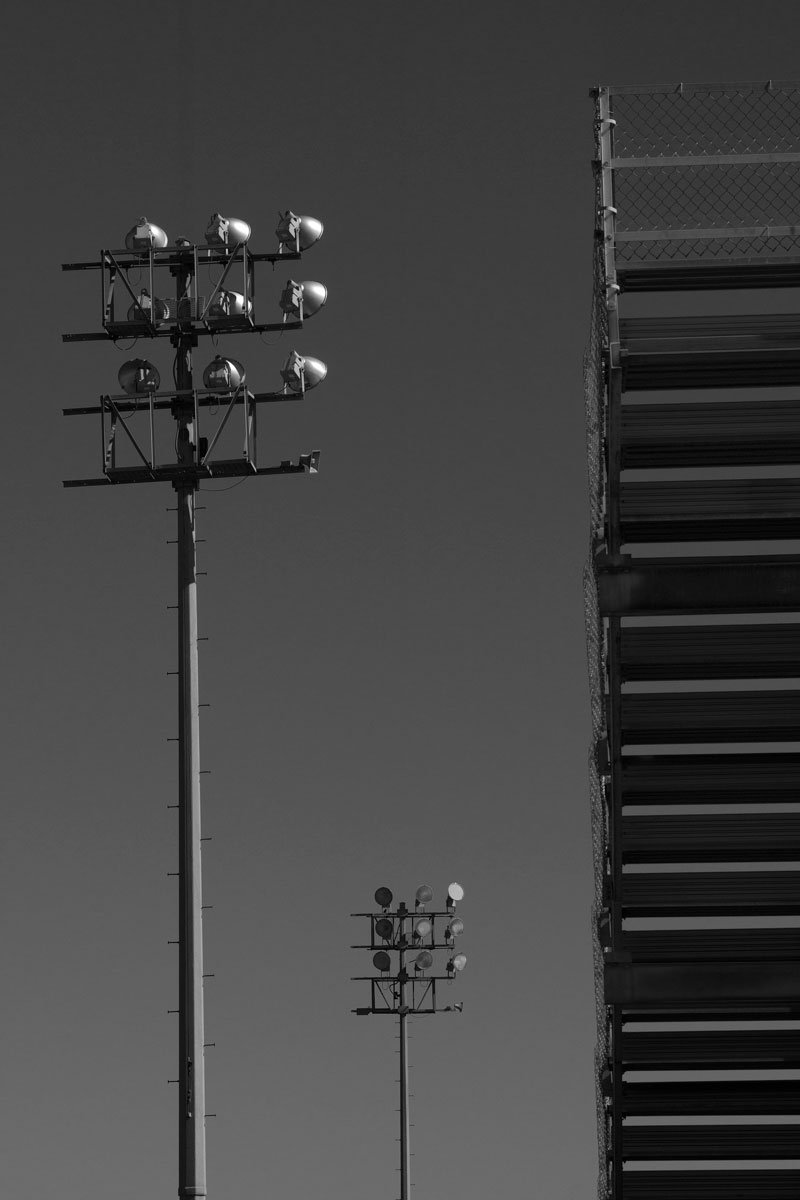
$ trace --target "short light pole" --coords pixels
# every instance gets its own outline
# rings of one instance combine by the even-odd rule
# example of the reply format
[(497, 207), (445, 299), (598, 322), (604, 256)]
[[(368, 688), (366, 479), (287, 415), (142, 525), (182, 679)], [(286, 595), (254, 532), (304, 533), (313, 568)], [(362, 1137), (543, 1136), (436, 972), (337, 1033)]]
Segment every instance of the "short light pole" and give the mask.
[[(238, 360), (217, 355), (203, 372), (203, 388), (196, 388), (191, 353), (204, 336), (296, 330), (324, 304), (328, 292), (319, 282), (289, 280), (277, 303), (283, 314), (281, 321), (257, 324), (253, 304), (255, 265), (295, 260), (322, 235), (320, 221), (286, 212), (276, 230), (279, 246), (275, 253), (255, 254), (249, 250), (250, 227), (244, 220), (213, 215), (201, 246), (180, 237), (171, 245), (164, 230), (143, 218), (127, 233), (124, 250), (101, 250), (99, 261), (64, 264), (64, 270), (101, 270), (102, 279), (102, 332), (63, 335), (65, 341), (168, 339), (174, 351), (173, 386), (161, 391), (159, 369), (147, 359), (129, 359), (118, 372), (122, 394), (101, 396), (99, 405), (64, 409), (65, 416), (99, 414), (102, 452), (102, 476), (64, 481), (67, 487), (169, 481), (175, 491), (177, 513), (178, 617), (179, 1007), (179, 1197), (206, 1197), (205, 1109), (199, 697), (195, 494), (202, 481), (263, 475), (317, 472), (319, 452), (300, 456), (298, 463), (259, 468), (256, 456), (256, 412), (261, 403), (297, 400), (326, 376), (325, 363), (291, 352), (282, 369), (283, 387), (278, 391), (254, 394), (246, 386), (246, 373)], [(156, 431), (163, 414), (175, 419), (174, 461), (158, 461)], [(217, 450), (230, 417), (238, 407), (244, 419), (237, 455), (224, 457)], [(168, 301), (154, 294), (161, 280), (172, 294)], [(208, 296), (198, 293), (204, 271), (209, 273)], [(201, 419), (212, 413), (207, 434), (201, 435)], [(121, 295), (127, 311), (118, 314), (115, 303)], [(232, 280), (240, 281), (241, 292), (229, 289)], [(120, 462), (125, 449), (129, 462)]]
[[(352, 1010), (358, 1015), (389, 1014), (398, 1016), (400, 1051), (400, 1200), (409, 1200), (411, 1187), (408, 1070), (408, 1018), (413, 1015), (430, 1015), (440, 1011), (462, 1011), (462, 1003), (444, 1004), (437, 1002), (437, 984), (450, 984), (466, 965), (466, 955), (456, 950), (456, 940), (463, 932), (463, 920), (455, 915), (456, 904), (464, 897), (463, 889), (457, 882), (448, 886), (446, 910), (432, 910), (433, 890), (426, 884), (416, 890), (414, 910), (401, 901), (392, 911), (393, 895), (388, 887), (377, 888), (374, 898), (379, 912), (350, 914), (369, 919), (370, 941), (353, 947), (372, 951), (372, 964), (379, 974), (353, 978), (371, 982), (370, 1005)], [(444, 962), (444, 974), (435, 974), (438, 959)]]

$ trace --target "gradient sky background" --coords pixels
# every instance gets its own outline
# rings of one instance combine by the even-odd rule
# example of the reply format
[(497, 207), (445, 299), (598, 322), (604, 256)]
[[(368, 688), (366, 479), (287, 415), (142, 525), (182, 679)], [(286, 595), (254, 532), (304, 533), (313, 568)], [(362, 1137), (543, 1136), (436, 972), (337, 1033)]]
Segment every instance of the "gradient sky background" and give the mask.
[[(177, 926), (175, 784), (175, 587), (174, 522), (168, 485), (63, 491), (60, 480), (100, 473), (95, 419), (62, 419), (61, 406), (97, 403), (127, 355), (105, 343), (62, 345), (59, 334), (98, 326), (97, 276), (61, 273), (60, 266), (117, 246), (142, 212), (175, 235), (201, 239), (212, 210), (248, 219), (256, 250), (272, 250), (278, 208), (321, 217), (326, 235), (305, 257), (301, 276), (327, 283), (330, 303), (293, 342), (230, 337), (221, 347), (244, 361), (254, 390), (269, 390), (291, 345), (329, 362), (329, 379), (301, 404), (260, 410), (260, 462), (322, 448), (321, 474), (204, 488), (200, 546), (203, 722), (205, 861), (207, 1011), (209, 1196), (390, 1200), (398, 1194), (396, 1043), (392, 1023), (350, 1015), (366, 994), (350, 977), (369, 968), (351, 912), (368, 907), (378, 884), (411, 901), (417, 884), (463, 883), (468, 968), (452, 991), (465, 1013), (415, 1021), (412, 1034), (415, 1200), (485, 1200), (486, 1195), (582, 1200), (595, 1194), (590, 836), (585, 763), (589, 729), (580, 578), (587, 537), (581, 359), (590, 308), (592, 85), (795, 77), (800, 14), (795, 2), (586, 5), (323, 3), (97, 3), (17, 5), (4, 21), (4, 468), (3, 774), (8, 788), (2, 834), (3, 1055), (0, 1186), (9, 1200), (138, 1200), (177, 1194), (176, 1076)], [(273, 320), (285, 272), (261, 270), (257, 316)], [(168, 375), (171, 355), (163, 344), (145, 353)]]

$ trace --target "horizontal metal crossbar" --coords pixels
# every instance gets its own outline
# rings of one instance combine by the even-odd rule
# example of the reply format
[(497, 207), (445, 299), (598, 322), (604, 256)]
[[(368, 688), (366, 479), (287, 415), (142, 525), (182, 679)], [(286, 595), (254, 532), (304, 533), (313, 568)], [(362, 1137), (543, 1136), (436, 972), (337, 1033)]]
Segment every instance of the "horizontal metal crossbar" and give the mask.
[(800, 238), (800, 225), (779, 225), (718, 226), (710, 226), (703, 228), (680, 228), (672, 227), (656, 229), (643, 229), (619, 231), (614, 235), (617, 243), (634, 242), (705, 241), (719, 239), (729, 239)]
[[(154, 263), (160, 267), (178, 266), (186, 261), (187, 254), (191, 257), (194, 247), (190, 246), (179, 252), (173, 248), (153, 251)], [(134, 269), (142, 266), (143, 261), (149, 261), (149, 252), (145, 251), (140, 255), (125, 249), (121, 250), (101, 251), (101, 255), (108, 253), (114, 256), (117, 266), (125, 270)], [(232, 247), (230, 251), (203, 245), (197, 247), (200, 258), (200, 265), (226, 265), (237, 247)], [(248, 250), (248, 259), (257, 262), (262, 261), (276, 263), (301, 259), (302, 253), (295, 251), (289, 251), (269, 253), (254, 253)], [(62, 271), (94, 270), (103, 269), (108, 265), (101, 259), (88, 262), (62, 263)]]
[[(246, 460), (221, 460), (208, 465), (187, 469), (179, 465), (152, 468), (136, 467), (110, 469), (106, 476), (95, 478), (64, 480), (63, 487), (99, 486), (123, 484), (157, 482), (190, 483), (202, 480), (221, 478), (305, 473), (307, 468), (302, 465), (283, 463), (277, 466), (256, 468)], [(315, 466), (310, 473), (317, 471)]]
[(257, 324), (248, 318), (238, 319), (223, 319), (216, 321), (210, 320), (206, 323), (168, 322), (151, 329), (140, 324), (133, 323), (133, 328), (126, 327), (129, 323), (119, 323), (112, 328), (99, 332), (62, 334), (62, 342), (104, 341), (125, 339), (133, 337), (147, 337), (151, 339), (172, 338), (175, 331), (190, 329), (198, 336), (217, 336), (221, 333), (258, 332), (282, 332), (303, 329), (303, 321), (290, 321)]
[(726, 154), (660, 155), (637, 157), (614, 157), (609, 161), (613, 170), (688, 167), (697, 167), (729, 165), (743, 165), (780, 162), (800, 162), (800, 152), (771, 152), (750, 154)]
[[(147, 413), (149, 409), (149, 394), (144, 393), (137, 399), (113, 397), (102, 397), (101, 405), (74, 407), (61, 409), (64, 416), (97, 415), (110, 410), (109, 400), (113, 400), (118, 413)], [(283, 390), (273, 392), (253, 393), (241, 391), (233, 402), (238, 405), (244, 403), (245, 397), (252, 403), (270, 403), (303, 400), (303, 393)], [(193, 406), (195, 392), (161, 392), (153, 393), (153, 409), (161, 411), (172, 410), (176, 400), (184, 399)], [(197, 406), (202, 407), (217, 407), (231, 401), (231, 392), (197, 392)]]
[[(608, 85), (602, 89), (612, 96), (630, 95), (641, 96), (666, 96), (681, 95), (690, 96), (695, 93), (711, 93), (717, 95), (732, 91), (746, 93), (796, 92), (800, 90), (800, 83), (796, 80), (771, 80), (760, 82), (749, 81), (719, 82), (705, 82), (693, 83), (682, 82), (663, 85), (648, 84), (644, 85)], [(600, 89), (594, 89), (589, 95), (596, 95)]]

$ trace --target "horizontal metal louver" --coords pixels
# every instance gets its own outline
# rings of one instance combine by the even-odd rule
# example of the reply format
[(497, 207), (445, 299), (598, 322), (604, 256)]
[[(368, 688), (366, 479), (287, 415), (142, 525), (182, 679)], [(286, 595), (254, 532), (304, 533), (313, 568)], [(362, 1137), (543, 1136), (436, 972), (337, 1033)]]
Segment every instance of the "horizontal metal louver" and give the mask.
[(800, 871), (747, 872), (625, 872), (622, 877), (622, 903), (626, 916), (707, 915), (732, 915), (751, 913), (760, 915), (800, 913)]
[(736, 929), (640, 930), (623, 932), (621, 948), (631, 953), (636, 962), (684, 962), (726, 960), (749, 961), (789, 961), (800, 960), (800, 928), (761, 928)]
[(622, 1112), (626, 1116), (725, 1115), (757, 1115), (800, 1114), (800, 1090), (796, 1080), (696, 1081), (688, 1082), (623, 1082), (621, 1093)]
[(754, 464), (792, 464), (800, 461), (800, 400), (794, 399), (724, 403), (627, 404), (621, 407), (622, 469), (636, 469)]
[(626, 816), (622, 818), (622, 850), (624, 863), (692, 862), (800, 861), (800, 813), (741, 814)]
[(621, 633), (621, 665), (623, 681), (636, 680), (800, 677), (800, 625), (780, 623), (768, 625), (668, 626), (624, 628)]
[(734, 387), (757, 386), (767, 378), (773, 387), (800, 383), (800, 332), (796, 316), (783, 314), (748, 316), (620, 319), (622, 385), (624, 390), (646, 390), (670, 388)]
[(757, 1170), (695, 1170), (681, 1171), (627, 1170), (621, 1173), (621, 1200), (796, 1200), (800, 1192), (800, 1170)]
[(622, 482), (620, 488), (620, 529), (623, 543), (734, 540), (766, 538), (789, 539), (800, 536), (800, 479), (777, 477), (766, 479), (683, 480)]
[(800, 1125), (737, 1124), (733, 1125), (625, 1125), (622, 1132), (622, 1159), (632, 1160), (727, 1159), (781, 1159), (800, 1158)]
[(623, 744), (788, 741), (800, 740), (800, 692), (793, 690), (731, 691), (680, 693), (628, 693), (621, 696)]
[(800, 799), (800, 754), (780, 752), (752, 754), (727, 754), (625, 755), (621, 761), (622, 801), (624, 805), (714, 803), (748, 803), (789, 801)]
[(798, 1068), (800, 1064), (800, 1031), (794, 1030), (747, 1030), (656, 1032), (623, 1032), (620, 1057), (625, 1069), (702, 1069), (713, 1065), (721, 1069), (739, 1069), (743, 1067), (765, 1069)]

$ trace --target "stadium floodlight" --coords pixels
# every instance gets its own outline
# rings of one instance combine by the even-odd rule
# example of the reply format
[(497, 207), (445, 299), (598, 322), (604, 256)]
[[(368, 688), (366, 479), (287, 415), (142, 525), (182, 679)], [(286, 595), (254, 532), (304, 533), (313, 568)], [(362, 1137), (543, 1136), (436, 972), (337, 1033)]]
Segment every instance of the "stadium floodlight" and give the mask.
[(427, 970), (433, 966), (433, 954), (427, 950), (422, 950), (416, 957), (414, 961), (415, 969), (417, 971)]
[(219, 213), (214, 213), (210, 218), (208, 227), (205, 232), (205, 239), (208, 245), (215, 246), (221, 245), (228, 246), (234, 246), (247, 243), (251, 235), (251, 227), (247, 222), (237, 218), (226, 218)]
[(387, 909), (391, 906), (393, 898), (393, 894), (389, 888), (385, 887), (379, 887), (374, 894), (374, 899), (377, 905), (383, 909)]
[(250, 316), (253, 307), (252, 302), (241, 293), (229, 290), (221, 290), (210, 305), (208, 315), (210, 321), (218, 320), (233, 317), (239, 317)]
[(292, 349), (281, 371), (281, 376), (285, 385), (285, 389), (297, 393), (304, 393), (324, 380), (327, 374), (327, 365), (320, 360), (309, 356), (302, 356)]
[(433, 889), (428, 885), (422, 885), (416, 889), (415, 898), (415, 907), (418, 909), (423, 908), (425, 904), (433, 902)]
[(455, 972), (459, 972), (463, 971), (467, 963), (467, 956), (463, 952), (452, 957), (447, 964), (447, 973), (452, 976)]
[(448, 886), (447, 893), (447, 907), (449, 911), (453, 911), (457, 903), (463, 899), (464, 895), (464, 889), (457, 883), (453, 882)]
[(415, 940), (420, 940), (431, 935), (433, 927), (430, 919), (423, 918), (415, 922), (413, 935)]
[(452, 940), (463, 933), (464, 927), (463, 919), (458, 918), (452, 918), (445, 931), (445, 936), (447, 940)]
[(146, 217), (141, 217), (137, 222), (128, 232), (125, 238), (125, 248), (134, 251), (147, 251), (151, 249), (164, 249), (168, 243), (168, 238), (166, 233), (160, 226), (148, 221)]
[(301, 252), (309, 248), (321, 238), (324, 228), (322, 223), (316, 218), (304, 215), (297, 215), (288, 209), (281, 217), (275, 232), (281, 245)]
[(123, 363), (118, 373), (118, 381), (123, 390), (128, 394), (133, 395), (157, 391), (160, 385), (160, 375), (154, 364), (144, 359), (133, 359)]
[(146, 288), (142, 288), (137, 301), (128, 308), (127, 319), (132, 322), (145, 320), (155, 324), (167, 321), (170, 316), (170, 308), (167, 302), (157, 297), (151, 297), (149, 292)]
[(302, 320), (307, 319), (314, 315), (323, 307), (327, 300), (327, 288), (321, 282), (309, 280), (299, 282), (289, 279), (280, 297), (280, 307), (286, 317), (291, 316)]
[(394, 925), (392, 920), (382, 916), (375, 921), (375, 932), (378, 937), (385, 941), (391, 941), (394, 931)]
[(386, 951), (378, 951), (373, 956), (373, 964), (375, 968), (383, 973), (388, 972), (391, 968), (391, 957)]
[(216, 391), (235, 391), (245, 382), (246, 374), (243, 365), (237, 360), (217, 355), (206, 367), (203, 374), (203, 381), (206, 388)]

